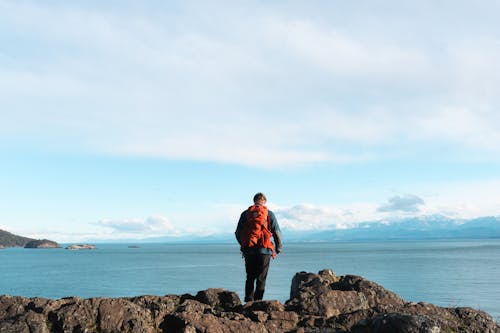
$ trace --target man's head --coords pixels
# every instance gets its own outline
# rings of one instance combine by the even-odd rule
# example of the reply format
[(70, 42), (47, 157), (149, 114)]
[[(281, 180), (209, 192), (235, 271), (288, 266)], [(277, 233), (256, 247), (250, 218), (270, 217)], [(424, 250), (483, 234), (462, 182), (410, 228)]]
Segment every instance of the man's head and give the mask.
[(264, 205), (266, 205), (265, 204), (267, 200), (264, 194), (260, 192), (256, 194), (255, 193), (253, 200), (255, 204)]

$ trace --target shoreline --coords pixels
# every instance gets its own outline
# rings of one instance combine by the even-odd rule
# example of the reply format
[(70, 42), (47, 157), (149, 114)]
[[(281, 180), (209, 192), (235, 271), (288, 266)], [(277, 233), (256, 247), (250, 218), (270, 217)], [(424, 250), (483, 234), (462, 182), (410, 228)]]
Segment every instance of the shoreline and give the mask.
[(397, 332), (412, 332), (426, 327), (429, 332), (459, 331), (464, 332), (489, 332), (500, 333), (500, 327), (488, 313), (467, 307), (440, 307), (424, 302), (409, 302), (378, 284), (359, 276), (352, 275), (338, 276), (331, 270), (326, 269), (316, 273), (299, 272), (294, 275), (290, 289), (290, 299), (284, 303), (272, 300), (242, 303), (236, 292), (212, 288), (200, 291), (195, 295), (188, 294), (159, 296), (141, 296), (117, 298), (89, 298), (67, 297), (59, 299), (27, 298), (16, 296), (0, 296), (0, 331), (23, 332), (27, 328), (32, 332), (52, 332), (81, 330), (88, 332), (154, 332), (158, 331), (187, 332), (203, 331), (210, 332), (284, 332), (299, 333), (340, 330), (344, 332), (382, 332), (390, 327)]

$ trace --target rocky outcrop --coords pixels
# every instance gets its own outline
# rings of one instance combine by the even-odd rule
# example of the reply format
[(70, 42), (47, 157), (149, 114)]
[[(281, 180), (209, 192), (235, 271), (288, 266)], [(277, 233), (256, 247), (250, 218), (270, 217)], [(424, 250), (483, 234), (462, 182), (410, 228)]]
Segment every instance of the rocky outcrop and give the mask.
[(406, 302), (397, 295), (370, 281), (358, 276), (350, 275), (337, 277), (331, 270), (324, 270), (316, 274), (301, 272), (296, 274), (292, 281), (290, 299), (284, 304), (277, 301), (267, 301), (249, 302), (243, 305), (236, 293), (220, 289), (208, 289), (193, 295), (142, 296), (129, 298), (100, 298), (82, 299), (73, 297), (56, 300), (7, 296), (0, 296), (0, 332), (48, 333), (53, 332), (138, 332), (144, 333), (169, 332), (207, 333), (212, 332), (292, 332), (296, 333), (317, 332), (388, 333), (403, 332), (408, 333), (471, 332), (500, 333), (500, 327), (487, 313), (469, 308), (442, 308), (431, 304)]
[(70, 250), (91, 250), (96, 249), (96, 246), (91, 244), (75, 244), (65, 247), (65, 249)]
[(60, 248), (60, 245), (56, 242), (45, 239), (41, 239), (43, 240), (32, 240), (25, 244), (24, 248)]
[(0, 247), (4, 248), (13, 247), (24, 247), (25, 244), (29, 242), (34, 240), (35, 239), (19, 236), (0, 229)]
[(46, 239), (40, 240), (15, 235), (4, 230), (0, 230), (0, 248), (18, 247), (33, 248), (50, 248), (61, 247), (57, 243)]

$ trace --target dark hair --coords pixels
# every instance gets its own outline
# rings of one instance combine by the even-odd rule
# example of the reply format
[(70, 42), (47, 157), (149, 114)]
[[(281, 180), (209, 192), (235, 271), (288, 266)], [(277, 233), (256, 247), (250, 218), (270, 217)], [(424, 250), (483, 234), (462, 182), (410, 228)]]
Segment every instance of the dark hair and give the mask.
[(263, 193), (259, 192), (260, 193), (255, 194), (253, 198), (254, 203), (256, 203), (262, 200), (267, 201), (267, 199), (265, 195)]

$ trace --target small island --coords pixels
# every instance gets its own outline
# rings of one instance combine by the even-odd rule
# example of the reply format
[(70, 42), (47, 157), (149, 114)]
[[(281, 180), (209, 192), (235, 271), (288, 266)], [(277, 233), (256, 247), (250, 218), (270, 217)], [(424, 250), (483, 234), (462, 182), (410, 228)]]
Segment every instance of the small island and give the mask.
[(56, 242), (45, 239), (41, 239), (43, 240), (32, 240), (25, 244), (24, 248), (38, 248), (36, 249), (45, 248), (60, 248), (61, 246)]
[(64, 249), (69, 250), (91, 250), (96, 249), (96, 246), (91, 244), (76, 244), (68, 246)]

